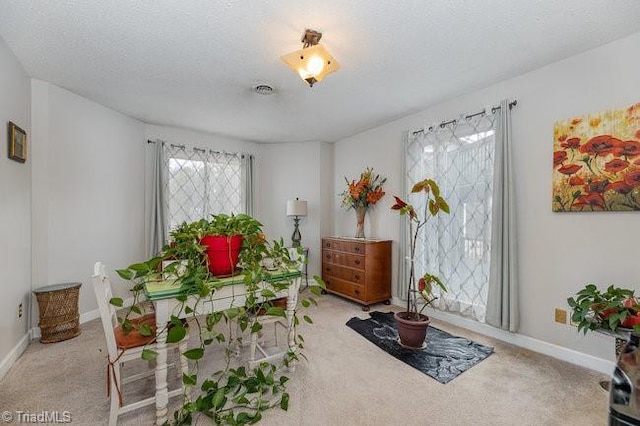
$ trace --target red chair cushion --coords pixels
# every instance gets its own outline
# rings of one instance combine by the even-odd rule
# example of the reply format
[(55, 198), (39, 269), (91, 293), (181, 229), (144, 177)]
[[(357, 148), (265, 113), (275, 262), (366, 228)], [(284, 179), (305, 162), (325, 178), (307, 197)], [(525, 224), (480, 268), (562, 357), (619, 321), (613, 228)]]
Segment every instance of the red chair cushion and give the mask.
[(114, 328), (116, 344), (119, 349), (128, 349), (146, 345), (155, 342), (156, 326), (156, 322), (155, 313), (151, 313), (140, 317), (134, 318), (130, 320), (135, 327), (147, 324), (151, 330), (152, 334), (151, 336), (142, 336), (136, 328), (135, 328), (126, 334), (120, 325)]
[[(120, 349), (128, 349), (146, 345), (155, 342), (156, 330), (156, 319), (154, 312), (142, 316), (130, 319), (130, 322), (136, 327), (127, 334), (126, 335), (121, 326), (114, 327), (114, 331), (117, 347)], [(151, 336), (142, 336), (136, 328), (144, 324), (147, 324), (151, 330)], [(187, 319), (183, 318), (181, 321), (182, 325), (187, 329), (189, 325)], [(169, 328), (171, 328), (173, 324), (169, 324)]]

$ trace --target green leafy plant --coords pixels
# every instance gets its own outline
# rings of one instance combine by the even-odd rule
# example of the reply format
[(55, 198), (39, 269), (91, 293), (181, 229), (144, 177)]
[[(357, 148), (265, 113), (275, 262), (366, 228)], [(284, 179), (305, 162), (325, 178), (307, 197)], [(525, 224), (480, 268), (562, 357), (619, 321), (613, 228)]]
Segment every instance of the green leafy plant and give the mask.
[[(199, 344), (182, 354), (193, 363), (192, 373), (183, 377), (183, 384), (190, 388), (199, 387), (200, 392), (185, 393), (182, 407), (174, 413), (173, 423), (177, 425), (191, 424), (198, 413), (208, 416), (217, 424), (252, 424), (260, 420), (264, 411), (276, 407), (287, 410), (289, 401), (286, 385), (289, 379), (284, 373), (285, 369), (303, 355), (303, 335), (295, 334), (295, 350), (289, 350), (280, 365), (264, 362), (254, 369), (234, 365), (242, 337), (232, 339), (232, 330), (259, 334), (262, 326), (254, 313), (261, 310), (270, 315), (286, 317), (285, 309), (272, 305), (270, 299), (293, 284), (291, 280), (268, 282), (269, 272), (262, 267), (262, 260), (269, 257), (276, 268), (299, 269), (300, 256), (293, 258), (282, 240), (269, 243), (264, 238), (260, 223), (248, 215), (215, 215), (211, 219), (182, 224), (170, 233), (171, 241), (157, 256), (143, 262), (135, 263), (117, 271), (120, 277), (131, 282), (134, 301), (126, 316), (120, 320), (124, 330), (137, 329), (142, 335), (151, 335), (152, 331), (138, 324), (130, 314), (141, 314), (140, 299), (146, 282), (170, 277), (182, 289), (182, 295), (177, 298), (182, 303), (180, 312), (171, 316), (167, 331), (167, 343), (177, 342), (185, 338), (187, 330), (180, 317), (187, 316), (195, 326)], [(247, 292), (245, 306), (210, 313), (204, 316), (196, 316), (196, 306), (207, 300), (211, 301), (215, 292), (222, 288), (223, 282), (210, 274), (204, 248), (199, 244), (202, 237), (213, 233), (220, 235), (243, 234), (243, 245), (240, 253), (241, 275)], [(222, 344), (225, 355), (224, 367), (208, 377), (200, 377), (199, 364), (209, 346)], [(325, 285), (319, 277), (314, 277), (319, 285), (310, 287), (311, 295), (299, 300), (304, 308), (318, 304), (314, 296), (319, 296)], [(143, 359), (153, 359), (157, 355), (152, 349), (144, 349), (142, 355)], [(294, 327), (300, 323), (297, 309), (293, 318)], [(112, 299), (112, 304), (122, 306), (122, 299)], [(306, 323), (314, 323), (308, 315), (301, 317)], [(159, 266), (164, 260), (165, 265), (161, 272)]]
[(604, 291), (600, 291), (595, 284), (587, 284), (584, 288), (577, 292), (575, 296), (567, 299), (567, 303), (572, 310), (571, 319), (577, 326), (579, 331), (585, 332), (601, 328), (615, 330), (619, 327), (633, 327), (636, 331), (640, 331), (640, 307), (633, 290), (621, 288), (611, 285)]
[(233, 215), (219, 214), (217, 215), (213, 215), (210, 220), (203, 219), (198, 222), (196, 222), (198, 227), (201, 227), (205, 235), (214, 235), (231, 236), (240, 234), (243, 235), (255, 235), (261, 232), (261, 223), (249, 215), (243, 214)]
[[(416, 246), (419, 235), (430, 217), (436, 216), (439, 212), (449, 213), (449, 206), (440, 193), (439, 185), (432, 179), (424, 179), (413, 186), (411, 193), (425, 193), (426, 199), (424, 207), (423, 218), (420, 219), (414, 207), (398, 197), (394, 196), (396, 202), (390, 209), (398, 211), (401, 216), (408, 216), (410, 268), (409, 281), (407, 296), (407, 307), (404, 319), (420, 321), (420, 314), (425, 306), (429, 305), (437, 298), (432, 291), (437, 287), (442, 293), (447, 291), (444, 284), (437, 276), (427, 273), (416, 282), (414, 261)], [(419, 310), (418, 299), (424, 300), (423, 306)]]

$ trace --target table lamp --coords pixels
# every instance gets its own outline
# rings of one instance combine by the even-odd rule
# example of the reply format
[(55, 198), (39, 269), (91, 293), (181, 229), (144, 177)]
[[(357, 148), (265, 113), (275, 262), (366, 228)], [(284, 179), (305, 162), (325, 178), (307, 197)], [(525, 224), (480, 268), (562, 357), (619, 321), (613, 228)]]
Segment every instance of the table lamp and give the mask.
[(287, 201), (286, 216), (294, 216), (294, 231), (292, 235), (292, 247), (301, 247), (301, 234), (299, 230), (299, 218), (307, 216), (307, 201), (299, 200), (296, 196), (296, 199)]

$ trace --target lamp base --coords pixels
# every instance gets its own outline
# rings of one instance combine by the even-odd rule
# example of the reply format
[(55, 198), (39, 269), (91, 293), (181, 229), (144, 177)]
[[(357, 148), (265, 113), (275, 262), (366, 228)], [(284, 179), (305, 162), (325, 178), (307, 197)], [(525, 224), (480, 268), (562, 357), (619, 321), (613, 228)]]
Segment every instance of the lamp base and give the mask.
[(301, 234), (299, 230), (299, 217), (295, 215), (294, 220), (294, 231), (292, 235), (292, 247), (300, 247), (301, 245)]

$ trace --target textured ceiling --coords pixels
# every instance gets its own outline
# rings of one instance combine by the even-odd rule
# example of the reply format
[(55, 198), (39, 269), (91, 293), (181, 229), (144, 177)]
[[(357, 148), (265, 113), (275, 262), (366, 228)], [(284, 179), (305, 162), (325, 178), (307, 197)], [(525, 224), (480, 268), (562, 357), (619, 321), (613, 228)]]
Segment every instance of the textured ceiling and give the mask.
[[(625, 36), (640, 31), (640, 1), (636, 0), (397, 0), (269, 0), (255, 1), (225, 0), (1, 0), (0, 5), (0, 34), (32, 77), (48, 81), (145, 122), (193, 129), (261, 142), (335, 141), (424, 108), (436, 103), (534, 69)], [(323, 32), (322, 41), (343, 67), (311, 89), (280, 61), (280, 56), (302, 47), (300, 39), (306, 27)], [(274, 95), (262, 96), (251, 91), (257, 83), (269, 83), (277, 89)]]

